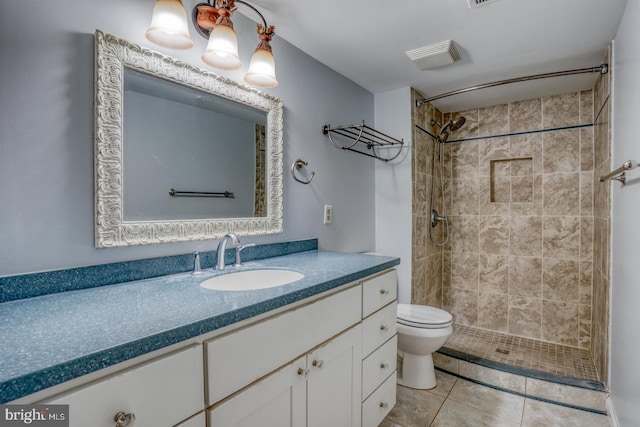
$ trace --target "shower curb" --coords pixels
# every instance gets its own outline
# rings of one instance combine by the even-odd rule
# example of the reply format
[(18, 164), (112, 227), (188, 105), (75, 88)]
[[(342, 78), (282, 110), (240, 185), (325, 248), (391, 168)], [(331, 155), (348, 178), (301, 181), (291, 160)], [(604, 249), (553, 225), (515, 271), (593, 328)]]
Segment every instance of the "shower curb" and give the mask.
[(434, 354), (434, 364), (437, 369), (463, 379), (502, 391), (544, 402), (595, 413), (606, 415), (606, 400), (609, 395), (607, 388), (602, 382), (581, 379), (548, 373), (526, 368), (518, 367), (485, 359), (444, 347)]

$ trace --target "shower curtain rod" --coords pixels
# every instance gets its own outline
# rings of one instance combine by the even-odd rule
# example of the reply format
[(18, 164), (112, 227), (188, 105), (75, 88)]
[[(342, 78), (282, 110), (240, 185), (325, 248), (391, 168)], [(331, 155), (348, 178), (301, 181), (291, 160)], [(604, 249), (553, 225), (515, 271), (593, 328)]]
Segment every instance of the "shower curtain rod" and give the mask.
[(608, 74), (608, 64), (604, 63), (597, 67), (593, 67), (540, 74), (520, 77), (504, 80), (478, 85), (452, 91), (431, 97), (419, 99), (416, 100), (416, 107), (420, 107), (424, 103), (455, 95), (477, 90), (508, 84), (540, 79), (565, 76), (576, 74), (595, 73)]

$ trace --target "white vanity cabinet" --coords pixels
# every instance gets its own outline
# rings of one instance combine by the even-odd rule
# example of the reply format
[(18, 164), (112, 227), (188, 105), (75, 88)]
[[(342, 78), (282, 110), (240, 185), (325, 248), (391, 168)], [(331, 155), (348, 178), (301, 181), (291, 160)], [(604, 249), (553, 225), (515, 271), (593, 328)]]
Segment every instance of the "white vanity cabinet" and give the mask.
[(139, 364), (129, 360), (121, 369), (118, 365), (105, 369), (105, 376), (93, 375), (94, 380), (84, 384), (81, 379), (74, 380), (73, 388), (37, 403), (70, 404), (70, 427), (114, 427), (116, 414), (135, 414), (135, 421), (128, 426), (153, 427), (294, 427), (343, 427), (377, 426), (395, 404), (396, 340), (396, 271), (389, 270), (291, 308), (254, 321), (248, 320), (219, 334), (215, 332), (192, 339), (190, 344), (149, 360), (148, 356)]
[(70, 405), (69, 427), (114, 427), (116, 414), (121, 413), (135, 415), (135, 423), (130, 423), (131, 426), (169, 427), (178, 425), (188, 427), (205, 427), (203, 414), (190, 418), (203, 410), (204, 397), (202, 349), (202, 345), (192, 345), (187, 348), (129, 368), (57, 396), (42, 403)]
[(294, 427), (361, 426), (360, 399), (360, 325), (357, 325), (314, 350), (307, 355), (300, 357), (269, 375), (225, 399), (208, 410), (208, 427)]
[(208, 412), (209, 426), (261, 426), (359, 426), (361, 414), (360, 404), (361, 364), (361, 286), (357, 285), (312, 303), (214, 339), (206, 343), (208, 404), (215, 404)]
[(365, 280), (362, 286), (363, 297), (362, 326), (362, 422), (362, 427), (375, 427), (380, 424), (396, 403), (396, 376), (397, 346), (396, 323), (397, 275), (396, 270), (392, 270)]

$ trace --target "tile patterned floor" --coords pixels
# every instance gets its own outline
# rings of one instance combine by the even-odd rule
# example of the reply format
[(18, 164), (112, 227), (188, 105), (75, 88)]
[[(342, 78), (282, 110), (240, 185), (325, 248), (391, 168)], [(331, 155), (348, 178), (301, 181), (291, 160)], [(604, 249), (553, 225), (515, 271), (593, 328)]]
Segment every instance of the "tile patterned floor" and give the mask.
[(591, 355), (588, 350), (499, 333), (460, 325), (454, 325), (454, 332), (445, 345), (446, 348), (494, 361), (522, 367), (575, 378), (599, 381), (598, 376)]
[(504, 392), (468, 381), (440, 371), (436, 371), (438, 386), (431, 390), (416, 390), (398, 386), (396, 405), (379, 427), (575, 427), (609, 427), (607, 416), (556, 405)]

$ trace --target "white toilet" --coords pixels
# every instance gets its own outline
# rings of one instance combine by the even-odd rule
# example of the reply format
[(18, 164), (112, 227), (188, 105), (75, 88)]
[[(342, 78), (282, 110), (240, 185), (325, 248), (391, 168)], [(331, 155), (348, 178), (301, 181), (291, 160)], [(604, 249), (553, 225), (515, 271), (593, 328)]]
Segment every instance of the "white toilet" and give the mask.
[(398, 357), (398, 384), (415, 389), (430, 389), (436, 386), (436, 380), (432, 354), (445, 344), (447, 338), (453, 333), (452, 322), (452, 315), (446, 311), (430, 306), (406, 304), (397, 304), (397, 313)]

